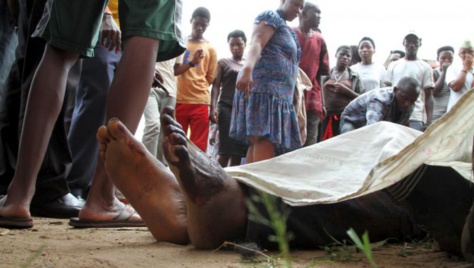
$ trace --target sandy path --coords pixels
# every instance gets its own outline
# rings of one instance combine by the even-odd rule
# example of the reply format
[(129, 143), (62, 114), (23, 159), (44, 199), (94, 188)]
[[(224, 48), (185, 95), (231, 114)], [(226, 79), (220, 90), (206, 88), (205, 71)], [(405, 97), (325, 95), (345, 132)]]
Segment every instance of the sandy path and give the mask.
[[(215, 252), (194, 250), (191, 246), (179, 246), (167, 243), (156, 242), (145, 228), (85, 229), (73, 229), (68, 226), (66, 220), (35, 218), (35, 227), (30, 230), (14, 230), (0, 229), (0, 267), (195, 267), (212, 268), (217, 267), (271, 267), (270, 263), (263, 259), (256, 262), (246, 263), (241, 259), (239, 254), (231, 250), (222, 250)], [(451, 257), (445, 253), (430, 249), (425, 249), (420, 245), (408, 244), (404, 247), (400, 244), (393, 244), (380, 247), (373, 251), (374, 258), (379, 267), (468, 267), (467, 263)], [(337, 257), (349, 256), (351, 260), (345, 262), (331, 261), (328, 252), (323, 250), (313, 251), (296, 251), (292, 253), (293, 261), (293, 267), (368, 267), (368, 263), (360, 253), (337, 253)], [(403, 258), (399, 253), (404, 250), (409, 255)], [(276, 253), (267, 253), (275, 257)]]

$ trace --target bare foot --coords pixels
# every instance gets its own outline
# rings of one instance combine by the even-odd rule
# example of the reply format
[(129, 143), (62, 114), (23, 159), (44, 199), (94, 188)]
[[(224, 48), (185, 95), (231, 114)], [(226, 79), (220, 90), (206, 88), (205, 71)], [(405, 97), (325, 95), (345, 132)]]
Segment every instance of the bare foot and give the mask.
[(183, 196), (174, 175), (159, 161), (149, 153), (147, 149), (139, 142), (132, 135), (121, 122), (116, 119), (111, 119), (106, 127), (100, 128), (97, 135), (100, 145), (100, 153), (105, 165), (107, 173), (117, 187), (141, 216), (153, 235), (157, 240), (181, 244), (189, 243), (187, 231), (186, 209)]
[(186, 199), (188, 218), (188, 232), (193, 245), (197, 248), (214, 248), (220, 245), (225, 241), (235, 239), (243, 234), (247, 221), (247, 212), (244, 201), (244, 195), (237, 181), (229, 176), (218, 163), (210, 159), (193, 144), (187, 141), (185, 134), (180, 125), (172, 118), (173, 110), (167, 106), (162, 112), (161, 121), (162, 129), (164, 130), (163, 151), (171, 170), (178, 180)]

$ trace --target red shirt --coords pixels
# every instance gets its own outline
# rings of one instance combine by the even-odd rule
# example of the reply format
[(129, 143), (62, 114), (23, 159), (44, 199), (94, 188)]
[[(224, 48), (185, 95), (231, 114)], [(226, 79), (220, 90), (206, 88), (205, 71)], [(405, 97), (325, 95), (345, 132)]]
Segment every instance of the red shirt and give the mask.
[(325, 43), (324, 39), (320, 33), (312, 30), (309, 35), (305, 36), (298, 28), (293, 28), (296, 33), (300, 43), (302, 54), (299, 66), (306, 74), (310, 79), (313, 85), (312, 90), (306, 91), (305, 94), (305, 105), (306, 111), (316, 111), (319, 117), (323, 120), (322, 105), (322, 98), (320, 80), (321, 75), (328, 75), (330, 70), (329, 64), (329, 60), (326, 43)]

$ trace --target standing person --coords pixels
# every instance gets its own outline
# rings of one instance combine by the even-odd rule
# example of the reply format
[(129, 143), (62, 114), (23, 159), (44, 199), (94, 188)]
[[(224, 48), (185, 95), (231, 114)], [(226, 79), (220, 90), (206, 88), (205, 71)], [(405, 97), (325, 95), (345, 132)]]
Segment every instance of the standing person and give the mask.
[(458, 55), (462, 61), (461, 65), (452, 66), (448, 68), (446, 78), (448, 84), (451, 91), (449, 100), (447, 108), (448, 111), (457, 103), (464, 93), (470, 90), (474, 87), (473, 70), (474, 53), (473, 42), (466, 40), (461, 46), (459, 50)]
[(452, 64), (454, 55), (454, 48), (450, 46), (442, 46), (437, 51), (437, 59), (439, 63), (439, 67), (433, 70), (433, 75), (435, 86), (433, 92), (434, 103), (433, 110), (433, 121), (437, 120), (446, 113), (449, 99), (450, 95), (450, 90), (447, 84), (446, 79), (446, 72), (449, 66)]
[[(32, 83), (21, 137), (16, 171), (7, 193), (0, 201), (1, 227), (18, 227), (29, 228), (33, 226), (29, 205), (35, 191), (35, 182), (55, 121), (58, 117), (63, 100), (67, 75), (80, 56), (93, 56), (93, 50), (98, 39), (98, 33), (107, 1), (75, 1), (55, 0), (48, 2), (43, 16), (34, 35), (43, 37), (47, 42), (43, 57)], [(122, 58), (113, 80), (107, 106), (107, 118), (115, 117), (121, 118), (132, 131), (136, 130), (146, 102), (156, 59), (166, 60), (175, 57), (185, 51), (179, 35), (179, 21), (181, 9), (181, 1), (148, 1), (146, 5), (135, 1), (122, 0), (119, 9), (122, 33), (124, 38)], [(143, 222), (133, 209), (126, 206), (115, 197), (114, 185), (107, 175), (103, 165), (98, 163), (95, 175), (87, 201), (79, 213), (79, 222), (85, 225), (106, 226), (114, 225), (125, 226), (142, 226)], [(111, 40), (116, 46), (120, 39)]]
[(70, 130), (67, 137), (72, 157), (72, 166), (67, 178), (67, 180), (71, 193), (76, 196), (86, 199), (96, 166), (99, 146), (95, 139), (96, 131), (105, 121), (107, 95), (122, 54), (120, 50), (120, 43), (116, 46), (110, 46), (115, 43), (109, 41), (120, 39), (121, 32), (119, 28), (118, 11), (118, 0), (110, 0), (101, 25), (101, 40), (94, 49), (94, 57), (83, 59), (82, 69), (78, 87), (77, 87), (72, 117)]
[[(7, 194), (17, 167), (20, 137), (24, 132), (22, 127), (25, 116), (31, 85), (45, 49), (46, 42), (39, 38), (31, 37), (41, 18), (47, 1), (43, 0), (34, 1), (10, 1), (17, 4), (19, 8), (18, 19), (18, 44), (16, 52), (16, 59), (8, 78), (8, 82), (4, 89), (4, 97), (0, 106), (0, 195)], [(61, 102), (59, 116), (53, 122), (51, 137), (48, 142), (44, 157), (39, 160), (40, 167), (35, 178), (35, 191), (29, 207), (31, 214), (37, 216), (60, 218), (69, 218), (78, 215), (79, 211), (84, 204), (83, 200), (71, 194), (67, 181), (67, 176), (72, 164), (72, 159), (67, 140), (67, 135), (72, 110), (75, 90), (78, 84), (81, 70), (81, 63), (77, 62), (71, 70), (65, 77), (66, 81), (63, 88), (65, 96)], [(12, 225), (22, 225), (23, 222), (13, 220)], [(33, 132), (28, 135), (35, 135)], [(35, 154), (30, 157), (37, 157)]]
[(358, 74), (352, 70), (349, 66), (352, 56), (352, 51), (351, 47), (343, 45), (338, 48), (336, 54), (336, 66), (330, 70), (330, 74), (322, 78), (324, 100), (325, 106), (326, 104), (327, 115), (322, 124), (321, 132), (322, 136), (321, 140), (326, 140), (340, 134), (340, 122), (341, 114), (350, 102), (361, 94), (365, 92), (362, 82), (360, 79)]
[[(145, 125), (142, 139), (143, 143), (150, 153), (163, 163), (166, 163), (161, 149), (162, 131), (159, 120), (162, 109), (167, 106), (175, 107), (176, 103), (177, 90), (175, 74), (175, 69), (182, 64), (182, 57), (178, 57), (176, 58), (162, 62), (157, 62), (155, 65), (155, 75), (145, 109), (144, 111)], [(197, 65), (200, 59), (199, 60), (195, 60)]]
[(404, 52), (400, 50), (391, 50), (384, 64), (384, 67), (387, 68), (388, 68), (388, 65), (393, 62), (405, 57), (405, 52)]
[(351, 65), (351, 69), (358, 73), (363, 84), (366, 92), (374, 89), (381, 88), (385, 86), (383, 82), (386, 74), (386, 69), (381, 65), (379, 65), (373, 62), (373, 56), (375, 52), (375, 42), (369, 37), (363, 37), (359, 42), (358, 49), (358, 53), (361, 57), (362, 61), (352, 66)]
[(432, 122), (433, 108), (433, 96), (432, 92), (434, 87), (432, 67), (430, 65), (416, 56), (419, 48), (422, 44), (422, 39), (413, 33), (409, 33), (404, 37), (403, 44), (405, 47), (406, 56), (402, 59), (396, 61), (390, 64), (387, 70), (387, 75), (384, 83), (388, 86), (396, 85), (402, 77), (408, 76), (417, 79), (421, 86), (422, 91), (415, 105), (415, 108), (410, 119), (410, 127), (423, 132)]
[(245, 33), (240, 30), (230, 32), (227, 38), (232, 57), (219, 60), (215, 79), (212, 88), (212, 101), (210, 117), (212, 123), (217, 123), (219, 136), (218, 145), (218, 155), (217, 160), (222, 167), (233, 166), (240, 165), (242, 159), (246, 154), (248, 148), (246, 144), (235, 140), (229, 137), (233, 101), (235, 93), (235, 87), (238, 73), (243, 67), (245, 60), (243, 56), (247, 40)]
[(322, 94), (320, 81), (321, 75), (328, 75), (330, 69), (328, 52), (325, 40), (321, 34), (313, 29), (318, 29), (321, 17), (321, 11), (318, 6), (309, 2), (306, 2), (299, 18), (299, 26), (294, 29), (298, 37), (302, 52), (302, 56), (300, 61), (299, 66), (311, 80), (312, 85), (312, 89), (305, 92), (305, 100), (307, 136), (304, 146), (308, 146), (316, 143), (318, 139), (319, 126), (321, 121), (326, 117), (326, 112), (323, 106)]
[(235, 95), (230, 134), (231, 137), (243, 142), (250, 142), (246, 158), (247, 163), (251, 163), (272, 158), (277, 155), (297, 149), (301, 147), (301, 141), (299, 127), (293, 101), (295, 86), (299, 70), (298, 65), (301, 53), (296, 35), (286, 22), (294, 20), (303, 8), (304, 0), (282, 0), (279, 8), (275, 11), (265, 11), (258, 15), (254, 22), (254, 29), (252, 35), (252, 40), (248, 56), (243, 68), (237, 78), (236, 86), (238, 91)]
[(15, 50), (18, 44), (18, 36), (16, 27), (15, 27), (18, 23), (17, 15), (18, 9), (14, 7), (10, 7), (7, 5), (7, 1), (0, 1), (0, 101), (1, 101), (4, 89), (8, 75), (11, 69), (13, 63), (15, 59)]
[[(184, 56), (183, 65), (190, 65), (184, 73), (178, 72), (177, 83), (178, 92), (177, 96), (176, 117), (186, 133), (190, 128), (191, 134), (190, 140), (205, 153), (209, 134), (209, 106), (212, 105), (210, 95), (209, 87), (214, 80), (217, 63), (217, 57), (215, 49), (203, 36), (210, 22), (210, 13), (208, 9), (203, 7), (199, 7), (193, 12), (191, 20), (192, 28), (192, 32), (187, 41), (186, 50)], [(196, 53), (202, 60), (197, 65), (191, 60)]]

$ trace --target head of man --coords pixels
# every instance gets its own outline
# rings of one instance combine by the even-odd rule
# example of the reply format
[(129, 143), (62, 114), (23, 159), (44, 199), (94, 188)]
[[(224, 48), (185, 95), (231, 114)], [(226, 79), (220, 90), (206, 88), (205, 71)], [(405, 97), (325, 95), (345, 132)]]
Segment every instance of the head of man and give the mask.
[(458, 54), (462, 61), (464, 61), (468, 58), (472, 59), (474, 56), (474, 47), (473, 49), (474, 44), (469, 40), (467, 40), (463, 42), (459, 50)]
[(415, 79), (410, 77), (404, 77), (398, 82), (397, 86), (395, 86), (393, 90), (394, 94), (394, 98), (398, 110), (403, 112), (411, 110), (420, 93), (420, 86), (419, 82)]
[(341, 69), (344, 68), (348, 67), (351, 62), (352, 58), (352, 50), (350, 46), (344, 45), (339, 47), (338, 46), (336, 53), (336, 67), (341, 68)]
[(394, 50), (390, 52), (389, 61), (390, 63), (394, 61), (396, 61), (404, 57), (405, 57), (405, 52), (404, 52), (400, 50)]
[(371, 64), (373, 55), (375, 52), (375, 45), (374, 40), (369, 37), (363, 37), (359, 42), (358, 49), (358, 53), (361, 58), (362, 62), (365, 64)]
[(411, 34), (406, 35), (403, 42), (404, 48), (405, 46), (406, 58), (408, 60), (415, 60), (417, 57), (417, 53), (419, 48), (422, 44), (422, 39), (414, 33), (409, 33)]
[(299, 16), (299, 19), (300, 25), (304, 25), (305, 28), (312, 29), (318, 29), (320, 24), (321, 16), (321, 11), (319, 7), (315, 4), (309, 2), (305, 2), (303, 9)]
[(202, 39), (204, 33), (209, 25), (210, 21), (210, 13), (208, 9), (204, 7), (199, 7), (193, 12), (192, 16), (191, 21), (190, 21), (192, 25), (192, 38), (195, 39)]
[(440, 47), (437, 51), (437, 59), (439, 63), (440, 67), (440, 68), (445, 69), (452, 64), (454, 56), (454, 48), (450, 46), (442, 46), (444, 47)]
[(247, 40), (246, 36), (244, 32), (240, 30), (235, 30), (228, 34), (227, 40), (229, 45), (229, 47), (231, 52), (234, 59), (241, 59), (243, 55), (246, 45)]

